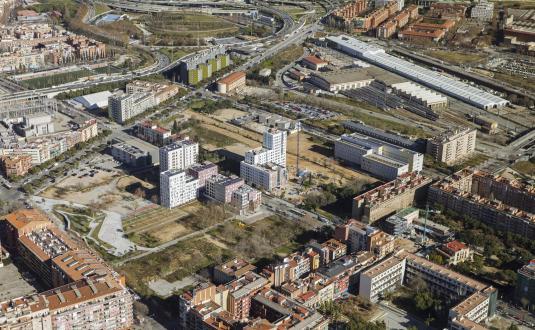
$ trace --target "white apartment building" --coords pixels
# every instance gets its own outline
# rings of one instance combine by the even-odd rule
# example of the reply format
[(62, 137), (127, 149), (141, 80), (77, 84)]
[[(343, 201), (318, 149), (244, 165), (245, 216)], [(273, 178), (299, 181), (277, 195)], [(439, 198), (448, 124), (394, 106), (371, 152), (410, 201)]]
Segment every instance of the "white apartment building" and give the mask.
[(180, 170), (184, 170), (198, 162), (199, 148), (198, 144), (186, 138), (186, 139), (164, 146), (159, 149), (160, 172), (176, 169)]
[(430, 154), (436, 161), (442, 162), (451, 165), (469, 156), (474, 152), (476, 145), (476, 137), (477, 131), (474, 129), (467, 128), (460, 130), (449, 130), (427, 141), (427, 148), (426, 153)]
[(405, 271), (405, 261), (395, 256), (392, 256), (361, 273), (359, 285), (359, 295), (368, 299), (372, 302), (377, 302), (383, 293), (391, 291), (402, 285)]
[(487, 0), (480, 0), (471, 10), (471, 18), (474, 18), (481, 21), (490, 21), (493, 19), (494, 13), (494, 3), (486, 1)]
[(245, 156), (245, 160), (240, 163), (240, 176), (244, 179), (246, 183), (269, 191), (277, 187), (283, 186), (287, 183), (286, 160), (287, 134), (284, 130), (270, 129), (264, 132), (263, 139), (263, 148), (255, 149), (246, 152)]
[(460, 302), (449, 310), (449, 321), (452, 329), (478, 329), (478, 323), (483, 321), (495, 314), (497, 295), (497, 289), (455, 272), (450, 269), (436, 264), (424, 258), (402, 250), (392, 256), (362, 272), (360, 278), (359, 294), (373, 302), (377, 301), (382, 293), (392, 290), (396, 287), (405, 283), (410, 283), (412, 279), (419, 278), (426, 282), (431, 291)]
[(361, 166), (362, 169), (387, 180), (392, 180), (405, 173), (410, 172), (420, 172), (423, 168), (423, 154), (387, 143), (383, 141), (356, 133), (352, 134), (345, 134), (341, 136), (339, 140), (335, 141), (335, 157)]
[(198, 180), (186, 174), (184, 170), (173, 169), (168, 171), (162, 172), (160, 175), (160, 202), (163, 207), (172, 208), (185, 204), (194, 200), (197, 198)]
[(386, 6), (389, 2), (393, 1), (397, 2), (398, 8), (397, 10), (399, 11), (403, 9), (404, 5), (405, 5), (404, 0), (375, 0), (374, 4), (376, 9), (377, 8), (378, 8)]
[(109, 117), (118, 123), (122, 124), (129, 119), (144, 112), (146, 110), (156, 105), (155, 99), (153, 93), (138, 93), (134, 94), (113, 95), (108, 98)]

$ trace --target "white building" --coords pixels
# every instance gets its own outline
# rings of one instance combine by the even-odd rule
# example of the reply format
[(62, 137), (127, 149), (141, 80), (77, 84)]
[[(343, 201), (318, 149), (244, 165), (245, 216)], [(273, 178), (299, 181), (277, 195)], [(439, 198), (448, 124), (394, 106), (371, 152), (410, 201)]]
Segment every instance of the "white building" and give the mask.
[(129, 119), (144, 112), (146, 110), (156, 105), (155, 97), (152, 93), (138, 93), (134, 94), (113, 95), (108, 98), (108, 110), (110, 118), (118, 123), (122, 124)]
[(232, 193), (231, 206), (240, 214), (251, 213), (256, 211), (260, 207), (262, 195), (261, 192), (247, 185), (242, 185), (236, 190)]
[(447, 97), (435, 92), (420, 85), (416, 84), (412, 82), (401, 82), (403, 83), (392, 84), (392, 89), (394, 93), (405, 97), (420, 104), (433, 110), (438, 110), (442, 109), (447, 108), (448, 104)]
[(198, 143), (185, 139), (165, 146), (159, 149), (160, 172), (162, 172), (174, 169), (184, 170), (198, 162), (199, 148)]
[(387, 70), (395, 73), (472, 105), (484, 110), (503, 107), (509, 104), (510, 102), (502, 98), (445, 75), (410, 62), (404, 59), (386, 53), (384, 49), (349, 36), (345, 35), (338, 36), (329, 36), (326, 39), (335, 49), (356, 57)]
[(423, 168), (423, 154), (387, 143), (383, 141), (356, 133), (352, 134), (345, 134), (341, 136), (339, 140), (335, 141), (335, 157), (361, 166), (362, 169), (385, 179), (392, 180), (405, 173), (410, 172), (420, 172)]
[(160, 202), (163, 207), (172, 208), (185, 204), (194, 200), (197, 198), (198, 180), (186, 174), (184, 170), (173, 169), (168, 171), (162, 172), (160, 175)]
[(397, 11), (399, 11), (403, 9), (404, 5), (405, 5), (404, 0), (375, 0), (374, 5), (375, 3), (375, 8), (378, 8), (386, 6), (389, 2), (393, 1), (397, 2), (398, 6)]
[(263, 139), (263, 147), (246, 152), (245, 156), (245, 160), (240, 163), (240, 176), (244, 179), (246, 183), (269, 191), (274, 188), (284, 186), (287, 180), (286, 165), (287, 132), (275, 129), (270, 129), (264, 132)]
[(473, 18), (477, 19), (481, 21), (490, 21), (493, 19), (494, 13), (494, 3), (492, 2), (488, 2), (485, 0), (480, 0), (471, 10), (471, 18)]
[(73, 98), (75, 99), (73, 100), (79, 103), (87, 109), (104, 108), (108, 106), (108, 102), (109, 98), (114, 94), (108, 91), (101, 91), (103, 92), (99, 92)]

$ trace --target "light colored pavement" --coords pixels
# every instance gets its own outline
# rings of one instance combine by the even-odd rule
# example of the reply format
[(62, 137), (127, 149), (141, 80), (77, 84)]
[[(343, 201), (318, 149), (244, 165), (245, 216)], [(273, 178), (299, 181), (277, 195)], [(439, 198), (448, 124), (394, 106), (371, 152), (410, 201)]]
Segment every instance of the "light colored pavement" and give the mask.
[(155, 292), (159, 296), (164, 298), (169, 296), (173, 294), (173, 292), (181, 289), (201, 283), (201, 281), (207, 280), (203, 278), (194, 274), (194, 275), (186, 277), (178, 281), (173, 282), (169, 282), (163, 279), (159, 279), (152, 281), (148, 283), (149, 288)]
[(405, 329), (411, 326), (416, 326), (420, 330), (431, 330), (432, 328), (427, 326), (421, 321), (415, 318), (408, 314), (404, 311), (394, 306), (379, 302), (378, 304), (379, 308), (385, 313), (377, 320), (384, 320), (387, 329), (392, 330), (400, 330)]
[[(136, 245), (127, 238), (123, 237), (122, 220), (121, 215), (115, 212), (101, 210), (105, 215), (102, 225), (98, 234), (98, 238), (114, 247), (114, 248), (108, 251), (108, 252), (117, 256), (120, 256), (136, 248)], [(34, 202), (48, 213), (52, 214), (54, 205), (65, 205), (83, 208), (87, 208), (87, 206), (81, 204), (66, 202), (66, 201), (40, 197), (38, 196), (33, 196), (32, 198)], [(137, 246), (137, 249), (144, 250), (144, 247)]]

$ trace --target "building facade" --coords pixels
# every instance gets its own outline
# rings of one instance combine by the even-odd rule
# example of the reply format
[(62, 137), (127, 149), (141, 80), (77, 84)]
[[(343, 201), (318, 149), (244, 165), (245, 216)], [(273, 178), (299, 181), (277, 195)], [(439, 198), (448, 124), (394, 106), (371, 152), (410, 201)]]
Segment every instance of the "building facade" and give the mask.
[(472, 155), (475, 150), (476, 144), (476, 129), (465, 128), (467, 129), (447, 131), (439, 135), (428, 140), (426, 153), (432, 156), (437, 161), (452, 165)]
[(184, 170), (198, 162), (199, 148), (199, 144), (185, 138), (184, 140), (178, 141), (160, 148), (159, 152), (160, 166), (160, 172), (177, 169), (180, 170)]
[(172, 208), (191, 202), (197, 198), (198, 186), (198, 180), (186, 174), (184, 170), (173, 169), (166, 171), (160, 173), (160, 201), (161, 205), (167, 208)]

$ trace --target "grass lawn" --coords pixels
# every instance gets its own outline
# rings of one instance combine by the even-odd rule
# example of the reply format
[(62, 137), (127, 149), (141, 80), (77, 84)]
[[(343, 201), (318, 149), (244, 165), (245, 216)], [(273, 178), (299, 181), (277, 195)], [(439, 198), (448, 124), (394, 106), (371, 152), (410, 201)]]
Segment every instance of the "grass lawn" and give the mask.
[(179, 59), (184, 56), (189, 54), (193, 52), (192, 51), (187, 49), (178, 49), (166, 48), (162, 48), (158, 50), (160, 51), (158, 52), (162, 53), (168, 57), (172, 61), (178, 60)]
[(507, 73), (494, 72), (494, 79), (505, 82), (511, 85), (516, 87), (520, 87), (527, 90), (535, 91), (535, 79), (533, 78), (526, 78), (507, 74)]
[(213, 145), (217, 147), (223, 147), (240, 142), (235, 139), (224, 135), (220, 133), (206, 128), (201, 126), (194, 126), (191, 131), (190, 136), (198, 140), (201, 145), (208, 144)]
[(530, 176), (535, 176), (535, 157), (527, 161), (520, 161), (515, 163), (512, 167), (513, 169), (522, 174), (524, 174)]
[(102, 222), (104, 218), (104, 214), (101, 212), (93, 212), (93, 210), (67, 206), (59, 205), (54, 207), (56, 215), (61, 218), (65, 218), (66, 222), (67, 220), (64, 215), (57, 211), (62, 211), (66, 213), (69, 220), (70, 225), (70, 229), (77, 232), (82, 235), (87, 235), (90, 231), (90, 223), (94, 221), (98, 222)]
[(100, 3), (96, 3), (94, 7), (95, 7), (95, 14), (98, 15), (102, 14), (103, 13), (107, 12), (111, 10), (106, 4)]
[(468, 53), (456, 51), (434, 50), (430, 50), (425, 52), (426, 55), (457, 65), (478, 62), (483, 60), (487, 58), (488, 56), (481, 53)]
[(229, 259), (233, 256), (231, 252), (207, 241), (206, 239), (199, 238), (177, 243), (177, 244), (170, 247), (159, 253), (154, 253), (145, 257), (134, 260), (116, 268), (126, 275), (127, 284), (141, 295), (146, 296), (152, 295), (151, 291), (146, 284), (153, 279), (163, 278), (171, 282), (179, 280), (211, 265), (217, 264)]
[(145, 15), (144, 20), (146, 28), (157, 36), (169, 36), (195, 38), (226, 36), (234, 35), (239, 29), (237, 26), (219, 17), (211, 15), (206, 15), (198, 13), (158, 13), (151, 15)]
[[(126, 275), (127, 284), (142, 296), (149, 296), (154, 294), (148, 287), (148, 281), (162, 278), (170, 282), (176, 281), (193, 274), (205, 268), (219, 264), (235, 256), (241, 256), (257, 263), (259, 267), (268, 263), (275, 257), (285, 256), (294, 251), (313, 238), (324, 239), (326, 235), (322, 232), (316, 232), (302, 224), (274, 216), (257, 221), (252, 225), (246, 225), (238, 221), (231, 221), (222, 226), (214, 228), (204, 235), (180, 242), (158, 253), (154, 253), (145, 257), (133, 260), (116, 268)], [(203, 210), (195, 214), (197, 222), (209, 217)]]
[(44, 77), (40, 77), (21, 81), (21, 85), (27, 88), (32, 89), (37, 89), (50, 87), (70, 82), (75, 81), (83, 77), (94, 75), (94, 74), (91, 70), (84, 69), (75, 71), (57, 74), (50, 76)]

